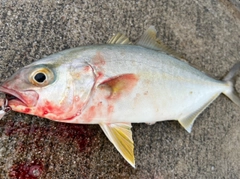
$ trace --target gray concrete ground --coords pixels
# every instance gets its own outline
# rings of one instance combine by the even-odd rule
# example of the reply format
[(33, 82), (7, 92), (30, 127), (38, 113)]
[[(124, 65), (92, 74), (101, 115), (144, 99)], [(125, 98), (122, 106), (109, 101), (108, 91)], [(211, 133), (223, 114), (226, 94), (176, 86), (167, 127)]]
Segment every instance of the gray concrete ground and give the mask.
[[(99, 126), (61, 124), (37, 117), (11, 112), (0, 123), (0, 178), (44, 178), (48, 179), (63, 178), (167, 178), (240, 178), (240, 111), (238, 107), (222, 95), (199, 116), (193, 128), (193, 132), (189, 134), (176, 122), (163, 122), (150, 126), (143, 124), (133, 124), (133, 136), (135, 143), (136, 169), (132, 168), (120, 155), (104, 135)], [(134, 40), (138, 38), (149, 25), (154, 25), (159, 32), (159, 38), (176, 51), (182, 53), (190, 64), (199, 69), (218, 79), (225, 75), (232, 65), (240, 60), (240, 2), (235, 0), (208, 0), (181, 1), (173, 0), (137, 0), (133, 1), (119, 0), (90, 0), (86, 1), (76, 0), (67, 1), (61, 0), (56, 1), (50, 0), (0, 0), (0, 81), (3, 81), (19, 68), (45, 56), (61, 50), (83, 45), (100, 44), (104, 43), (116, 32), (124, 32)], [(240, 80), (238, 79), (236, 87), (240, 93)]]

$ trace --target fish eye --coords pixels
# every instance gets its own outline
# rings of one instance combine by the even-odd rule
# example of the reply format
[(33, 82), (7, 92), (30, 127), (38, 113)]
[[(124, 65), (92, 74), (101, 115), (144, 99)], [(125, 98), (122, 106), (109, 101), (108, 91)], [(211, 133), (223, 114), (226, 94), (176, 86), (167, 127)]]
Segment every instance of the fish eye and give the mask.
[(34, 77), (35, 81), (37, 81), (39, 83), (43, 83), (46, 79), (46, 75), (44, 73), (40, 72), (41, 73), (37, 73)]
[(52, 83), (54, 79), (54, 75), (53, 72), (48, 68), (46, 67), (42, 68), (44, 67), (36, 69), (31, 73), (29, 80), (33, 85), (41, 87), (45, 86), (51, 83), (51, 81)]

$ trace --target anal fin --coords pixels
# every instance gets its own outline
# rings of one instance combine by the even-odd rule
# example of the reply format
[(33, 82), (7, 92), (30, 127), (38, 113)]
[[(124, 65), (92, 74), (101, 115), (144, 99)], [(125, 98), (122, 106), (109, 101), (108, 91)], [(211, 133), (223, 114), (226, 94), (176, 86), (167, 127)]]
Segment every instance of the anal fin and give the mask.
[(220, 95), (218, 94), (214, 96), (207, 102), (207, 103), (200, 108), (194, 112), (178, 120), (178, 121), (185, 129), (186, 130), (190, 133), (191, 133), (192, 127), (196, 119), (199, 115), (203, 111)]
[(121, 123), (107, 124), (101, 123), (100, 126), (108, 138), (113, 144), (120, 153), (129, 164), (135, 168), (134, 148), (134, 143), (132, 138), (131, 123)]

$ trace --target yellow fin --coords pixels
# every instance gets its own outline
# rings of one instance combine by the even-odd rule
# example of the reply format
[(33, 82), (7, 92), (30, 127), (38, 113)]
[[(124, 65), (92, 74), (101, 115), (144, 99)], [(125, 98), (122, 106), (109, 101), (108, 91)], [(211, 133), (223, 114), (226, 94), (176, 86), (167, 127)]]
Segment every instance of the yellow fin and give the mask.
[(183, 56), (180, 54), (176, 52), (172, 49), (166, 45), (156, 37), (157, 33), (157, 32), (154, 26), (150, 26), (144, 33), (137, 42), (136, 44), (150, 49), (157, 50), (167, 53), (169, 55), (175, 56), (174, 57), (179, 59), (183, 59)]
[(101, 123), (100, 126), (108, 138), (113, 144), (120, 153), (129, 164), (135, 168), (134, 148), (134, 143), (132, 138), (131, 123), (123, 123), (105, 124)]
[(217, 95), (213, 96), (206, 104), (199, 109), (193, 113), (190, 114), (183, 118), (178, 120), (178, 121), (182, 126), (183, 128), (184, 126), (185, 130), (187, 130), (187, 132), (191, 133), (192, 127), (196, 118), (200, 115), (199, 114), (207, 108), (219, 95), (218, 93)]
[(117, 34), (112, 37), (112, 38), (107, 41), (107, 44), (132, 44), (129, 39), (128, 37), (123, 34), (119, 33), (117, 33)]

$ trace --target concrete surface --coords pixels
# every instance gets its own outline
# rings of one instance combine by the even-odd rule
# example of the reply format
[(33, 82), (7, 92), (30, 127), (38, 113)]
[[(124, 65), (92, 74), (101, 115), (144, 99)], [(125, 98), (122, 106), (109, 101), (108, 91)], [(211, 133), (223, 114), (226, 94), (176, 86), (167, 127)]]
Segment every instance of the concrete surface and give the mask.
[[(221, 95), (217, 100), (199, 116), (193, 128), (193, 132), (189, 134), (176, 122), (163, 122), (150, 126), (143, 124), (133, 124), (133, 136), (135, 143), (136, 169), (132, 168), (120, 155), (104, 135), (99, 126), (61, 124), (37, 117), (11, 112), (0, 123), (0, 178), (28, 178), (33, 179), (40, 178), (53, 179), (62, 178), (66, 179), (79, 178), (205, 178), (240, 178), (240, 109), (225, 97)], [(86, 1), (74, 0), (67, 1), (61, 0), (0, 0), (0, 81), (3, 81), (19, 68), (45, 56), (61, 50), (79, 46), (104, 43), (115, 33), (119, 31), (127, 34), (133, 40), (137, 39), (149, 25), (154, 25), (159, 32), (159, 38), (171, 47), (184, 55), (190, 64), (216, 78), (224, 76), (232, 65), (240, 60), (240, 2), (235, 0), (208, 0), (181, 1), (173, 0), (137, 0), (133, 1), (119, 0), (90, 0)], [(238, 79), (236, 87), (240, 93), (240, 80)]]

